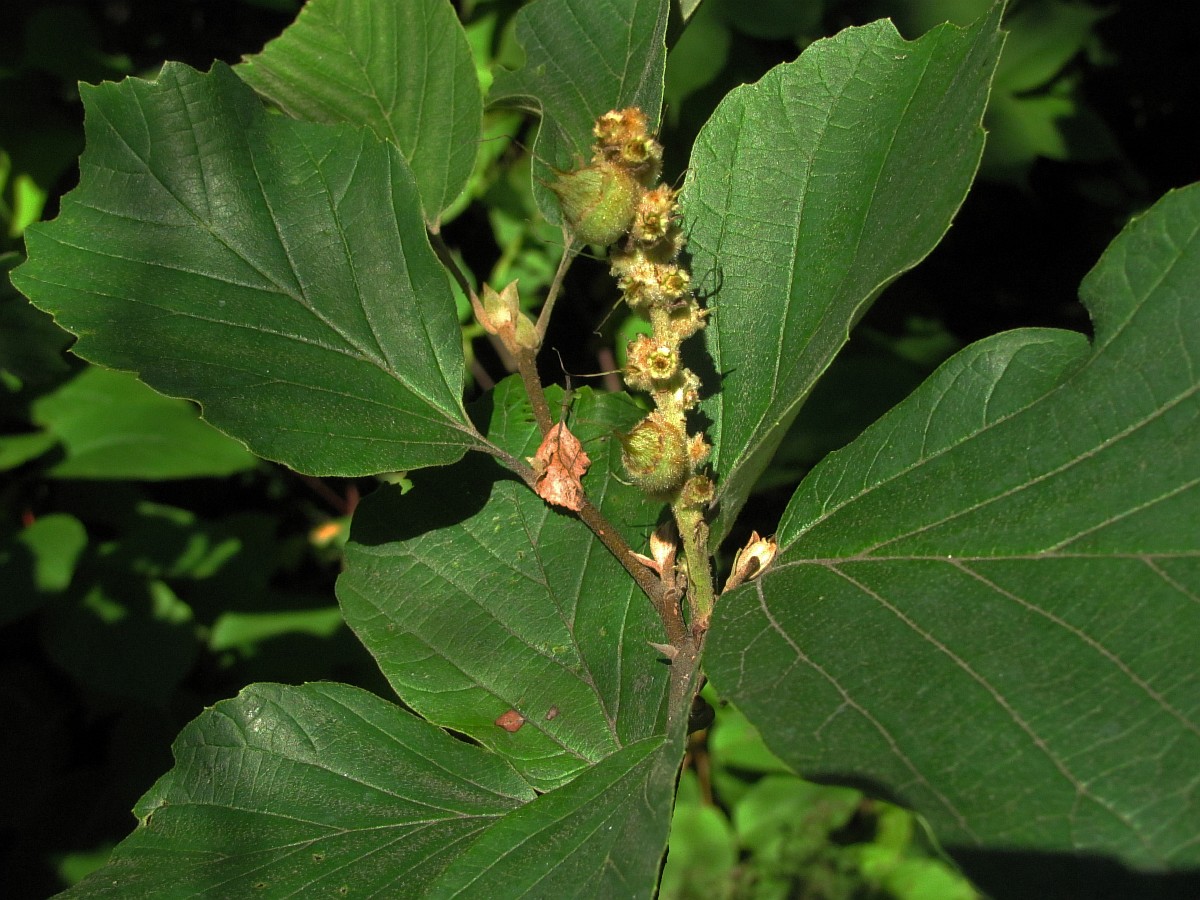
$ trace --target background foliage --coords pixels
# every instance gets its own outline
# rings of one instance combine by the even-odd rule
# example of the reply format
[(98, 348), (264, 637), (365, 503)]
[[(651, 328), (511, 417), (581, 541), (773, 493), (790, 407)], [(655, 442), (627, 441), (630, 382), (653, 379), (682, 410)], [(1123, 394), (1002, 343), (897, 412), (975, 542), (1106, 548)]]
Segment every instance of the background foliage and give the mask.
[[(0, 613), (0, 772), (0, 868), (13, 896), (39, 896), (78, 878), (130, 829), (129, 808), (169, 763), (170, 739), (202, 708), (258, 679), (290, 683), (331, 678), (386, 693), (388, 687), (331, 604), (346, 516), (376, 480), (310, 479), (261, 463), (199, 422), (189, 404), (165, 399), (123, 376), (92, 369), (61, 353), (68, 339), (5, 285), (0, 300), (0, 367), (4, 370), (0, 555), (6, 587)], [(1200, 87), (1180, 11), (1163, 9), (1153, 31), (1127, 25), (1139, 13), (1110, 5), (1029, 1), (1017, 5), (987, 121), (992, 131), (982, 173), (950, 233), (926, 264), (893, 286), (868, 315), (787, 436), (742, 521), (775, 524), (797, 478), (902, 397), (955, 349), (985, 334), (1027, 324), (1089, 328), (1075, 297), (1079, 281), (1123, 223), (1167, 189), (1200, 177), (1182, 122)], [(784, 896), (802, 878), (814, 896), (844, 896), (855, 889), (934, 897), (923, 878), (934, 879), (940, 896), (967, 896), (970, 889), (911, 848), (923, 842), (912, 818), (844, 788), (826, 792), (783, 775), (731, 711), (722, 709), (709, 741), (695, 741), (693, 772), (684, 778), (665, 890), (669, 896), (702, 896), (715, 885)], [(291, 20), (295, 4), (264, 2), (29, 5), (4, 32), (0, 170), (6, 247), (18, 255), (25, 224), (55, 215), (57, 198), (72, 185), (83, 132), (75, 82), (151, 73), (166, 58), (203, 68), (256, 52)], [(761, 16), (730, 0), (708, 0), (670, 57), (663, 138), (678, 176), (700, 126), (731, 87), (757, 78), (816, 37), (887, 14), (911, 37), (946, 18), (969, 23), (989, 4), (966, 2), (764, 3)], [(536, 222), (534, 197), (502, 168), (476, 167), (467, 194), (483, 202), (441, 213), (474, 270), (499, 283), (517, 276), (529, 296), (553, 271), (538, 241), (558, 234)], [(594, 272), (575, 272), (571, 292), (584, 300), (578, 318), (560, 315), (548, 343), (579, 349), (561, 362), (572, 373), (603, 370), (633, 324), (616, 318), (592, 335), (610, 302)], [(511, 3), (462, 3), (477, 59), (512, 59)], [(467, 350), (480, 385), (502, 372), (492, 346), (477, 340)], [(773, 807), (810, 810), (804, 834), (784, 834), (770, 820)], [(520, 117), (498, 111), (480, 124), (486, 136), (520, 131)], [(428, 220), (455, 191), (421, 185)], [(1186, 884), (1159, 883), (1156, 891), (1186, 890)], [(1109, 876), (1106, 888), (1118, 893), (1128, 888)], [(552, 354), (546, 376), (562, 379)]]

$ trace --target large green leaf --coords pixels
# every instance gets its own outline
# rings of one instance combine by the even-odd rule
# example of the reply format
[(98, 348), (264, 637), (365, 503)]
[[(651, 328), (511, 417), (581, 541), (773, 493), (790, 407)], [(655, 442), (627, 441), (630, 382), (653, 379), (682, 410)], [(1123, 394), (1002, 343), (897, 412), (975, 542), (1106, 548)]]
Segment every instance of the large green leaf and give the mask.
[(127, 897), (278, 896), (307, 891), (339, 896), (412, 896), (502, 814), (534, 799), (535, 793), (501, 758), (464, 743), (364, 691), (339, 684), (312, 684), (296, 688), (260, 683), (203, 714), (183, 731), (174, 746), (176, 765), (138, 802), (138, 829), (117, 848), (110, 863), (66, 895)]
[(466, 185), (474, 161), (481, 132), (482, 102), (474, 63), (464, 32), (448, 0), (410, 0), (380, 3), (375, 0), (311, 0), (283, 35), (236, 67), (237, 75), (292, 116), (310, 121), (364, 125), (399, 148), (413, 169), (427, 219), (433, 223)]
[(362, 129), (296, 122), (264, 111), (254, 93), (220, 63), (206, 76), (180, 64), (168, 64), (154, 83), (134, 79), (84, 89), (88, 148), (81, 160), (81, 186), (65, 198), (57, 220), (28, 230), (29, 261), (11, 276), (17, 287), (79, 338), (75, 352), (97, 363), (133, 371), (162, 393), (197, 399), (210, 422), (247, 443), (257, 453), (313, 474), (362, 474), (453, 462), (478, 440), (460, 404), (464, 365), (452, 294), (426, 238), (415, 182), (398, 150)]
[(431, 896), (504, 897), (591, 897), (652, 898), (667, 840), (675, 783), (683, 748), (683, 728), (670, 739), (648, 738), (623, 748), (562, 787), (543, 796), (492, 826), (429, 890)]
[(723, 536), (815, 382), (847, 339), (849, 329), (886, 284), (928, 254), (944, 234), (976, 171), (984, 141), (980, 123), (1001, 44), (998, 8), (970, 29), (942, 26), (915, 42), (903, 41), (889, 22), (877, 22), (811, 45), (795, 62), (775, 68), (756, 84), (736, 89), (724, 99), (697, 139), (683, 196), (694, 278), (709, 290), (715, 312), (704, 338), (714, 372), (704, 380), (711, 393), (701, 405), (708, 418), (721, 509), (713, 534)]
[(518, 106), (541, 116), (542, 121), (534, 148), (534, 193), (542, 213), (553, 223), (561, 220), (557, 199), (544, 185), (553, 178), (553, 167), (569, 170), (590, 159), (595, 119), (606, 111), (638, 105), (657, 128), (662, 101), (666, 58), (665, 37), (668, 14), (668, 0), (537, 0), (523, 7), (516, 16), (516, 36), (525, 52), (525, 65), (514, 71), (498, 71), (487, 101)]
[(220, 433), (199, 418), (194, 407), (184, 401), (163, 397), (128, 374), (91, 366), (52, 393), (38, 399), (32, 406), (32, 420), (61, 441), (64, 457), (49, 469), (49, 474), (64, 478), (129, 479), (169, 479), (225, 475), (257, 465), (257, 460), (244, 447)]
[(1084, 282), (1080, 293), (1095, 319), (1095, 342), (1070, 332), (1025, 329), (985, 340), (955, 355), (919, 390), (850, 445), (815, 468), (793, 497), (780, 526), (781, 553), (772, 571), (721, 600), (710, 637), (707, 669), (721, 693), (747, 713), (776, 753), (801, 772), (871, 780), (926, 814), (946, 841), (962, 846), (1112, 854), (1141, 868), (1200, 864), (1196, 760), (1200, 758), (1200, 680), (1195, 663), (1200, 634), (1200, 314), (1200, 185), (1169, 195), (1122, 233)]
[[(576, 517), (551, 507), (489, 459), (474, 454), (456, 466), (415, 478), (411, 492), (382, 488), (364, 502), (356, 515), (338, 592), (349, 624), (360, 636), (403, 701), (434, 723), (463, 733), (505, 756), (539, 789), (547, 790), (634, 741), (663, 733), (668, 672), (648, 642), (666, 640), (652, 606), (617, 561)], [(581, 390), (575, 406), (576, 433), (595, 462), (583, 483), (599, 507), (636, 547), (643, 547), (657, 515), (638, 491), (614, 479), (618, 443), (595, 440), (637, 420), (640, 411), (623, 395), (596, 396)], [(495, 393), (489, 439), (519, 456), (533, 456), (540, 440), (520, 380), (503, 381)], [(495, 722), (511, 709), (525, 718), (523, 727), (511, 734)]]
[(682, 738), (667, 742), (655, 737), (631, 744), (556, 791), (540, 796), (499, 756), (455, 738), (387, 702), (347, 685), (320, 683), (294, 687), (259, 683), (201, 715), (176, 739), (176, 765), (138, 802), (138, 829), (115, 850), (109, 864), (63, 895), (69, 897), (141, 897), (426, 896), (565, 896), (582, 892), (596, 896), (650, 897), (665, 843)]

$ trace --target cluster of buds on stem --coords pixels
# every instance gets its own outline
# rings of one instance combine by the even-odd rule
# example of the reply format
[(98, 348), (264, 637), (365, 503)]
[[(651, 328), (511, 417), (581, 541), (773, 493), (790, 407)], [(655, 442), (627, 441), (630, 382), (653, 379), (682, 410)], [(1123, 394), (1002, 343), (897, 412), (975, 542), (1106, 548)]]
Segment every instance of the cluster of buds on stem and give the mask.
[(703, 434), (687, 434), (686, 415), (699, 401), (700, 379), (681, 363), (680, 344), (705, 327), (707, 311), (700, 307), (692, 292), (690, 274), (679, 258), (684, 245), (676, 194), (669, 185), (656, 183), (661, 171), (662, 147), (647, 132), (647, 118), (637, 107), (605, 113), (596, 121), (593, 158), (589, 166), (561, 175), (552, 187), (561, 199), (566, 218), (577, 238), (592, 244), (614, 245), (609, 258), (621, 292), (631, 309), (650, 319), (652, 334), (639, 336), (628, 345), (624, 380), (631, 389), (649, 393), (656, 408), (626, 434), (620, 435), (628, 478), (653, 497), (699, 509), (712, 500), (713, 483), (700, 472), (711, 450)]
[(613, 244), (629, 231), (638, 212), (641, 197), (661, 173), (662, 146), (648, 134), (646, 117), (637, 107), (603, 114), (597, 121), (594, 131), (596, 139), (590, 164), (569, 172), (558, 172), (556, 180), (549, 186), (558, 196), (574, 237), (584, 243), (605, 246)]

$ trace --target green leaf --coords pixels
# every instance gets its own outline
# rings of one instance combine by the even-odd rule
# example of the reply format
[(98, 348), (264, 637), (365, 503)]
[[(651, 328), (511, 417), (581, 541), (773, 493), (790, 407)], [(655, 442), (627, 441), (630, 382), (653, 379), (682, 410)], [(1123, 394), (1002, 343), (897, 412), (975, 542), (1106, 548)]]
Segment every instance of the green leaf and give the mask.
[(0, 570), (4, 571), (6, 584), (3, 599), (0, 603), (0, 625), (15, 621), (46, 602), (52, 595), (64, 591), (70, 584), (77, 562), (87, 543), (87, 533), (81, 522), (72, 516), (60, 513), (41, 517), (0, 543)]
[[(465, 734), (506, 757), (539, 790), (548, 790), (634, 741), (663, 733), (668, 669), (647, 642), (667, 639), (650, 603), (618, 562), (577, 518), (552, 507), (486, 457), (474, 455), (455, 467), (414, 478), (411, 492), (382, 488), (365, 500), (355, 515), (338, 592), (348, 623), (359, 634), (402, 701), (432, 722)], [(594, 461), (584, 487), (633, 547), (645, 547), (657, 513), (638, 491), (615, 480), (619, 443), (596, 440), (635, 422), (642, 413), (623, 395), (598, 396), (585, 389), (577, 394), (574, 432)], [(540, 441), (521, 382), (513, 376), (495, 390), (489, 438), (518, 457), (533, 456)], [(496, 720), (513, 709), (525, 720), (517, 732), (505, 731)]]
[(37, 400), (32, 406), (33, 421), (62, 442), (65, 457), (49, 469), (49, 474), (60, 478), (131, 479), (152, 480), (226, 475), (253, 467), (258, 461), (244, 447), (220, 433), (199, 418), (193, 406), (185, 401), (164, 397), (126, 373), (90, 367), (52, 393)]
[(81, 598), (67, 598), (42, 610), (41, 640), (48, 658), (74, 678), (87, 695), (99, 694), (109, 698), (155, 706), (165, 705), (196, 659), (199, 647), (188, 607), (165, 582), (145, 579), (123, 572), (110, 570), (94, 580)]
[(984, 143), (980, 124), (1000, 46), (999, 7), (969, 30), (944, 25), (914, 43), (902, 40), (889, 22), (877, 22), (813, 44), (794, 62), (776, 67), (756, 84), (733, 90), (720, 105), (697, 139), (683, 196), (694, 279), (710, 289), (715, 313), (704, 335), (711, 362), (693, 362), (711, 393), (700, 408), (710, 418), (720, 509), (713, 536), (722, 538), (815, 382), (847, 339), (849, 329), (886, 284), (922, 259), (941, 239), (973, 179)]
[(154, 83), (133, 79), (84, 89), (88, 148), (81, 160), (81, 186), (64, 198), (58, 219), (28, 230), (29, 261), (12, 275), (15, 285), (78, 337), (76, 353), (107, 366), (134, 371), (158, 391), (201, 401), (207, 420), (262, 455), (315, 475), (356, 475), (453, 462), (478, 441), (461, 405), (464, 362), (452, 294), (427, 240), (415, 184), (400, 152), (363, 129), (302, 123), (264, 112), (252, 91), (219, 63), (208, 76), (169, 62)]
[(717, 14), (731, 27), (743, 33), (762, 40), (776, 40), (799, 39), (808, 34), (821, 33), (821, 20), (825, 12), (823, 0), (709, 0)]
[(379, 3), (372, 0), (311, 0), (284, 34), (234, 68), (242, 79), (293, 117), (315, 122), (361, 124), (399, 148), (414, 173), (427, 220), (433, 223), (464, 187), (471, 172), (481, 133), (482, 101), (474, 63), (464, 32), (450, 4), (444, 0), (407, 0), (401, 3)]
[(428, 889), (431, 897), (459, 896), (502, 897), (540, 896), (551, 897), (578, 896), (652, 898), (660, 862), (665, 849), (676, 776), (682, 753), (682, 732), (669, 742), (653, 737), (626, 746), (564, 786), (511, 813), (495, 825)]
[(8, 271), (13, 257), (0, 257), (0, 375), (11, 376), (25, 386), (44, 388), (67, 376), (70, 370), (63, 353), (70, 342), (70, 336), (55, 325), (49, 316), (33, 307), (8, 284)]
[(590, 160), (595, 120), (609, 110), (638, 106), (648, 115), (651, 129), (657, 128), (662, 102), (666, 54), (665, 39), (669, 4), (664, 0), (535, 0), (516, 13), (516, 37), (526, 53), (522, 68), (497, 73), (487, 102), (516, 106), (540, 115), (542, 120), (534, 148), (534, 186), (539, 208), (550, 222), (562, 221), (557, 200), (545, 185), (553, 179), (553, 168), (568, 170)]
[(1082, 52), (1093, 35), (1094, 26), (1112, 12), (1082, 4), (1048, 1), (1021, 5), (1005, 23), (1009, 35), (995, 77), (996, 89), (1014, 96), (1038, 89), (1055, 77), (1073, 57)]
[(1117, 238), (1080, 289), (1096, 325), (1094, 345), (1076, 333), (1035, 329), (1007, 333), (977, 343), (951, 358), (919, 390), (845, 449), (828, 457), (799, 487), (779, 525), (780, 556), (764, 577), (721, 600), (710, 637), (706, 668), (718, 688), (758, 726), (773, 751), (800, 772), (873, 782), (925, 814), (948, 844), (1114, 855), (1137, 867), (1197, 866), (1200, 811), (1194, 788), (1200, 748), (1200, 683), (1194, 662), (1200, 633), (1200, 378), (1195, 362), (1200, 356), (1200, 185), (1170, 194)]
[(393, 705), (349, 685), (320, 683), (294, 687), (258, 683), (203, 714), (183, 731), (174, 746), (176, 765), (137, 803), (138, 829), (115, 849), (109, 864), (66, 893), (64, 897), (281, 896), (297, 893), (348, 896), (519, 896), (532, 889), (545, 896), (564, 896), (585, 886), (599, 896), (651, 897), (666, 838), (675, 776), (682, 750), (682, 734), (670, 742), (654, 737), (629, 745), (558, 790), (539, 796), (501, 757), (453, 737)]
[(753, 786), (733, 810), (733, 822), (742, 845), (753, 848), (755, 855), (781, 861), (788, 856), (800, 859), (821, 852), (826, 848), (829, 834), (846, 825), (863, 799), (857, 790), (812, 784), (788, 774), (768, 774)]
[(982, 167), (983, 177), (1024, 183), (1030, 167), (1038, 157), (1061, 160), (1093, 161), (1118, 156), (1114, 141), (1101, 119), (1090, 109), (1066, 66), (1094, 40), (1093, 29), (1110, 12), (1072, 3), (1045, 0), (1038, 3), (1021, 5), (1005, 23), (1008, 34), (996, 75), (985, 122), (989, 136)]
[(138, 829), (116, 849), (110, 863), (65, 895), (69, 897), (282, 896), (298, 891), (340, 895), (412, 895), (412, 887), (426, 884), (476, 836), (506, 812), (533, 799), (535, 794), (502, 759), (458, 740), (362, 690), (339, 684), (311, 684), (300, 687), (257, 684), (203, 714), (183, 731), (173, 747), (177, 765), (138, 802)]
[(275, 612), (224, 612), (213, 624), (208, 641), (209, 648), (215, 652), (236, 649), (252, 650), (256, 644), (279, 636), (298, 633), (324, 638), (333, 634), (345, 624), (339, 609), (334, 606), (314, 609), (290, 610)]
[(731, 884), (734, 877), (738, 860), (738, 848), (735, 834), (723, 811), (711, 802), (703, 799), (695, 771), (689, 768), (681, 774), (670, 831), (668, 858), (662, 875), (659, 896), (663, 900), (684, 900), (703, 897), (723, 900), (732, 896)]
[(42, 455), (58, 444), (58, 440), (54, 435), (40, 431), (0, 437), (0, 471), (12, 469)]
[(685, 100), (691, 95), (713, 81), (727, 64), (732, 38), (727, 23), (718, 15), (714, 3), (704, 3), (688, 21), (687, 26), (669, 51), (666, 68), (664, 96), (666, 113), (673, 125), (679, 120)]

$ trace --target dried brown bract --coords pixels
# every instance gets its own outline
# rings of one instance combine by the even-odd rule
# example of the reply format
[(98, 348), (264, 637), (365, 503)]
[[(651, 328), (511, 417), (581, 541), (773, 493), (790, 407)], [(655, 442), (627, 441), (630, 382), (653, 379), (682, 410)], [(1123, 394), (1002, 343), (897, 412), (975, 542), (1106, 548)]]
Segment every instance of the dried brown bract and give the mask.
[(553, 426), (545, 436), (535, 456), (528, 459), (535, 473), (535, 492), (550, 504), (577, 511), (582, 508), (584, 493), (581, 480), (591, 462), (580, 441), (560, 422)]

